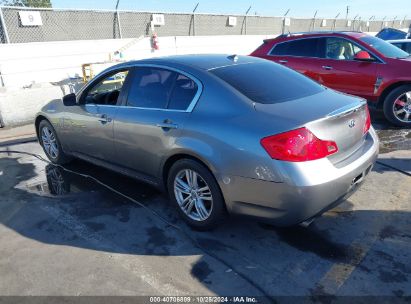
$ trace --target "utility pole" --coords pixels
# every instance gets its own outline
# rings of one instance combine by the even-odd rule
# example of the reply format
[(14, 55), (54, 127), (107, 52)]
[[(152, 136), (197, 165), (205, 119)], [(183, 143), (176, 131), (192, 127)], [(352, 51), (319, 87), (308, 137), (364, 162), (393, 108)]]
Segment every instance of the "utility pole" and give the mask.
[(195, 12), (197, 9), (199, 5), (199, 1), (194, 8), (192, 12), (193, 28), (193, 36), (195, 36)]
[(397, 16), (395, 16), (392, 22), (392, 26), (394, 29), (395, 22), (397, 18)]
[(245, 31), (245, 35), (247, 35), (247, 16), (249, 12), (250, 11), (252, 6), (250, 6), (246, 12), (245, 15), (244, 19)]
[(120, 17), (118, 11), (118, 9), (120, 1), (121, 0), (117, 0), (116, 7), (115, 6), (116, 16), (117, 22), (119, 30), (119, 35), (121, 40), (122, 38), (122, 33), (121, 28)]
[(288, 9), (283, 16), (282, 25), (282, 34), (284, 34), (285, 30), (285, 23), (286, 17), (288, 14), (290, 10), (291, 9)]
[(355, 24), (356, 20), (359, 15), (357, 14), (354, 18), (352, 24), (352, 30), (356, 29), (355, 28)]
[(316, 10), (313, 17), (312, 22), (313, 23), (310, 24), (309, 32), (310, 30), (311, 32), (311, 25), (312, 24), (312, 28), (313, 30), (315, 26), (315, 24), (316, 16), (318, 12), (318, 10)]
[(348, 5), (346, 8), (346, 18), (344, 19), (348, 20), (348, 17), (350, 8)]
[(339, 13), (335, 16), (332, 30), (335, 30), (336, 26), (336, 22), (338, 17), (339, 17), (340, 13)]
[(374, 15), (370, 17), (368, 21), (368, 27), (367, 31), (370, 32), (370, 25), (372, 20), (376, 18), (375, 17)]

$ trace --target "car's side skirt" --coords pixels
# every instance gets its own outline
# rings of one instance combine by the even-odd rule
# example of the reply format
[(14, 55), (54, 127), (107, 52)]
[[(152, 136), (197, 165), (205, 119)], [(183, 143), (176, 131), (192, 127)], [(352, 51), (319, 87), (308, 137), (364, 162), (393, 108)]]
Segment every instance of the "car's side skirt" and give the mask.
[(162, 189), (160, 185), (162, 185), (158, 180), (146, 175), (124, 167), (120, 166), (101, 160), (83, 154), (81, 153), (73, 152), (69, 154), (76, 158), (78, 158), (91, 163), (98, 166), (103, 167), (110, 170), (115, 172), (149, 184), (157, 188)]

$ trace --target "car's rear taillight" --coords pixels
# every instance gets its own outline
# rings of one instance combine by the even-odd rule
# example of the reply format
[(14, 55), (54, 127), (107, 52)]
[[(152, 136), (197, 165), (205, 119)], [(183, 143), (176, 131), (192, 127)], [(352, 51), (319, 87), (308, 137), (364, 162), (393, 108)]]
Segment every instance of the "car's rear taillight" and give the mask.
[(311, 131), (305, 128), (298, 129), (275, 135), (263, 138), (261, 144), (270, 156), (271, 158), (279, 160), (295, 162), (300, 162), (321, 159), (337, 152), (338, 150), (337, 144), (333, 141), (321, 140), (316, 137)]
[(371, 126), (371, 121), (368, 105), (366, 105), (366, 110), (365, 108), (366, 114), (366, 119), (363, 132), (365, 135), (368, 132)]

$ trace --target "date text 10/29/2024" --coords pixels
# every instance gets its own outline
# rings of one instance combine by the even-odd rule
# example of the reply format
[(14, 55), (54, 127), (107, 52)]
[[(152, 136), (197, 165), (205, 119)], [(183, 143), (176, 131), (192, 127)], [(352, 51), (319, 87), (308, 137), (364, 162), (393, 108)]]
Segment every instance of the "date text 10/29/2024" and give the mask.
[(153, 296), (155, 297), (150, 297), (150, 303), (257, 303), (259, 302), (256, 297), (236, 296), (231, 297), (217, 296), (157, 296), (159, 297)]

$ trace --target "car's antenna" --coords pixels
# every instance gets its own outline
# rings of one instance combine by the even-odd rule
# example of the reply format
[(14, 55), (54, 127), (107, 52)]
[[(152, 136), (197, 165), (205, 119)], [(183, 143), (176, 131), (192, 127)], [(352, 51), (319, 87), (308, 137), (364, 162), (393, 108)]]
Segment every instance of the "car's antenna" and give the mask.
[(239, 58), (237, 54), (234, 54), (227, 57), (230, 61), (231, 60), (236, 63), (237, 62)]

